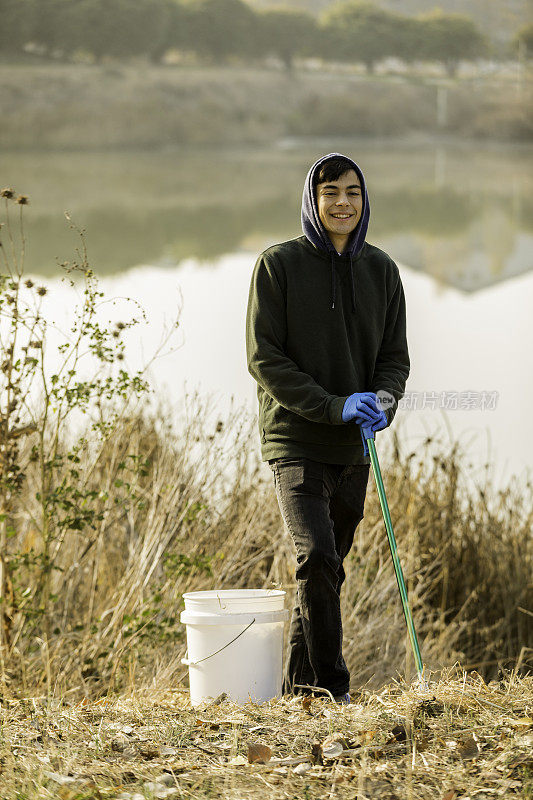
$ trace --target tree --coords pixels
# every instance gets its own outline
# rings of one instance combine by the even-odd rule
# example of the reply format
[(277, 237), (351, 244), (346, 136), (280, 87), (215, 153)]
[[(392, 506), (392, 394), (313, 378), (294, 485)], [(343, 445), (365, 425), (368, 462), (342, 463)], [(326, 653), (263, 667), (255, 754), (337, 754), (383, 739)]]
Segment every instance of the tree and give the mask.
[(417, 17), (420, 28), (419, 57), (421, 59), (443, 62), (449, 75), (454, 77), (460, 60), (472, 60), (488, 53), (488, 42), (476, 26), (473, 20), (463, 14), (448, 14), (439, 9)]
[(232, 56), (249, 56), (254, 53), (257, 18), (251, 7), (241, 0), (186, 0), (183, 7), (186, 14), (186, 38), (185, 47), (212, 61), (223, 61)]
[(398, 15), (395, 25), (395, 36), (393, 44), (393, 52), (390, 54), (396, 56), (406, 62), (409, 63), (420, 59), (421, 48), (423, 40), (423, 27), (416, 18), (407, 15), (403, 16)]
[(28, 0), (31, 4), (31, 15), (32, 27), (30, 39), (34, 43), (42, 45), (46, 50), (47, 54), (56, 58), (68, 59), (77, 47), (80, 28), (83, 28), (83, 17), (80, 13), (79, 4), (76, 0)]
[(382, 9), (364, 0), (351, 0), (336, 5), (325, 13), (322, 18), (322, 25), (325, 36), (324, 41), (324, 56), (333, 59), (365, 63), (368, 71), (372, 72), (377, 61), (396, 52), (396, 28), (399, 15)]
[(184, 16), (181, 5), (175, 0), (124, 0), (113, 0), (117, 2), (116, 11), (116, 17), (120, 23), (121, 29), (109, 54), (119, 56), (126, 56), (147, 55), (153, 63), (159, 63), (167, 50), (175, 44), (176, 35)]
[(520, 28), (513, 39), (513, 49), (518, 53), (523, 47), (525, 58), (533, 58), (533, 23), (528, 23)]
[[(31, 4), (31, 31), (30, 40), (43, 45), (50, 55), (68, 57), (76, 50), (84, 50), (92, 54), (98, 63), (105, 55), (120, 58), (146, 54), (154, 63), (160, 62), (166, 50), (174, 45), (183, 21), (182, 5), (176, 0), (21, 0)], [(0, 0), (0, 2), (15, 2), (15, 0)]]
[(312, 55), (315, 51), (317, 44), (317, 27), (314, 18), (308, 13), (288, 8), (280, 7), (266, 10), (258, 15), (259, 38), (261, 50), (267, 55), (274, 54), (282, 60), (288, 71), (292, 70), (294, 57)]
[(145, 45), (142, 50), (148, 53), (150, 60), (154, 63), (160, 62), (168, 49), (179, 44), (185, 20), (185, 16), (182, 5), (176, 0), (145, 0), (146, 11), (142, 25), (144, 32)]
[(5, 53), (12, 54), (20, 52), (25, 44), (30, 40), (32, 27), (31, 18), (32, 4), (30, 0), (0, 0), (0, 52)]
[(118, 57), (123, 57), (137, 51), (137, 37), (139, 32), (133, 22), (135, 14), (139, 9), (139, 0), (76, 0), (75, 6), (77, 27), (74, 39), (76, 46), (93, 54), (97, 63), (101, 61), (104, 56), (111, 55)]

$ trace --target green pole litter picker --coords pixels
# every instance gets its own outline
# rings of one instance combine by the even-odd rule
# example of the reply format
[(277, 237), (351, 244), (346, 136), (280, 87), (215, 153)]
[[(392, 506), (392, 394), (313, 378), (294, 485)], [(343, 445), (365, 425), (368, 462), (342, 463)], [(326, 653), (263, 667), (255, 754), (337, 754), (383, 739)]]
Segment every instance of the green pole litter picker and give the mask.
[(419, 644), (409, 604), (403, 573), (398, 555), (396, 542), (377, 454), (374, 441), (374, 432), (370, 429), (361, 427), (361, 431), (369, 453), (383, 516), (396, 577), (410, 640), (415, 660), (419, 684), (421, 689), (429, 689), (423, 673), (424, 669)]

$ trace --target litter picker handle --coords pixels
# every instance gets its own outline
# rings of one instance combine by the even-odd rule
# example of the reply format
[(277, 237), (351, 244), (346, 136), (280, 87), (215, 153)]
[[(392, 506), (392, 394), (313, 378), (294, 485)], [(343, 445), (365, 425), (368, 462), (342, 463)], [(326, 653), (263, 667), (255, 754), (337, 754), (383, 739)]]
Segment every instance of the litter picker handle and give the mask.
[(418, 678), (421, 685), (427, 685), (423, 676), (423, 665), (417, 636), (410, 608), (403, 574), (397, 550), (396, 540), (394, 533), (375, 445), (373, 431), (363, 430), (369, 453), (389, 543), (394, 568), (410, 640), (415, 659)]

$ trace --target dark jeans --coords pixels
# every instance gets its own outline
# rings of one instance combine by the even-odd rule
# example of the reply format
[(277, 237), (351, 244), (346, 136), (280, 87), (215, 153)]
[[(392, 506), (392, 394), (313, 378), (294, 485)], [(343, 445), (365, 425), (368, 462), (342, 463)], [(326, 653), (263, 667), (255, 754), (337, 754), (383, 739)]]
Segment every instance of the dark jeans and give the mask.
[(293, 684), (306, 684), (326, 688), (336, 696), (349, 692), (349, 673), (342, 654), (342, 626), (340, 604), (340, 590), (345, 578), (343, 562), (352, 545), (356, 528), (363, 516), (369, 469), (368, 465), (345, 465), (327, 464), (304, 458), (283, 458), (271, 460), (269, 465), (273, 472), (277, 498), (283, 520), (295, 543), (297, 559), (297, 602), (292, 615), (289, 637), (289, 652), (284, 675), (283, 693), (300, 693)]

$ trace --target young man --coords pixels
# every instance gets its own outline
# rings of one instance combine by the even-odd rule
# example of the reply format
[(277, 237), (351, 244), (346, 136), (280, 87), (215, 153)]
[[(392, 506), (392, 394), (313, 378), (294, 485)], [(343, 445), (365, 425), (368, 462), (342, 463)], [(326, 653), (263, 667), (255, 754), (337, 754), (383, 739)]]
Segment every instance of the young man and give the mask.
[[(271, 247), (259, 256), (251, 279), (246, 322), (247, 368), (257, 382), (261, 457), (271, 465), (280, 512), (296, 546), (298, 592), (290, 629), (290, 646), (283, 686), (284, 693), (299, 693), (298, 685), (318, 686), (329, 690), (339, 702), (349, 702), (349, 673), (342, 655), (340, 590), (345, 577), (343, 562), (353, 543), (355, 530), (363, 515), (370, 460), (361, 429), (371, 436), (391, 423), (409, 373), (404, 292), (396, 263), (383, 251), (365, 241), (370, 211), (364, 176), (355, 162), (339, 154), (329, 154), (312, 165), (305, 182), (302, 205), (303, 236)], [(378, 396), (390, 402), (386, 408)]]

